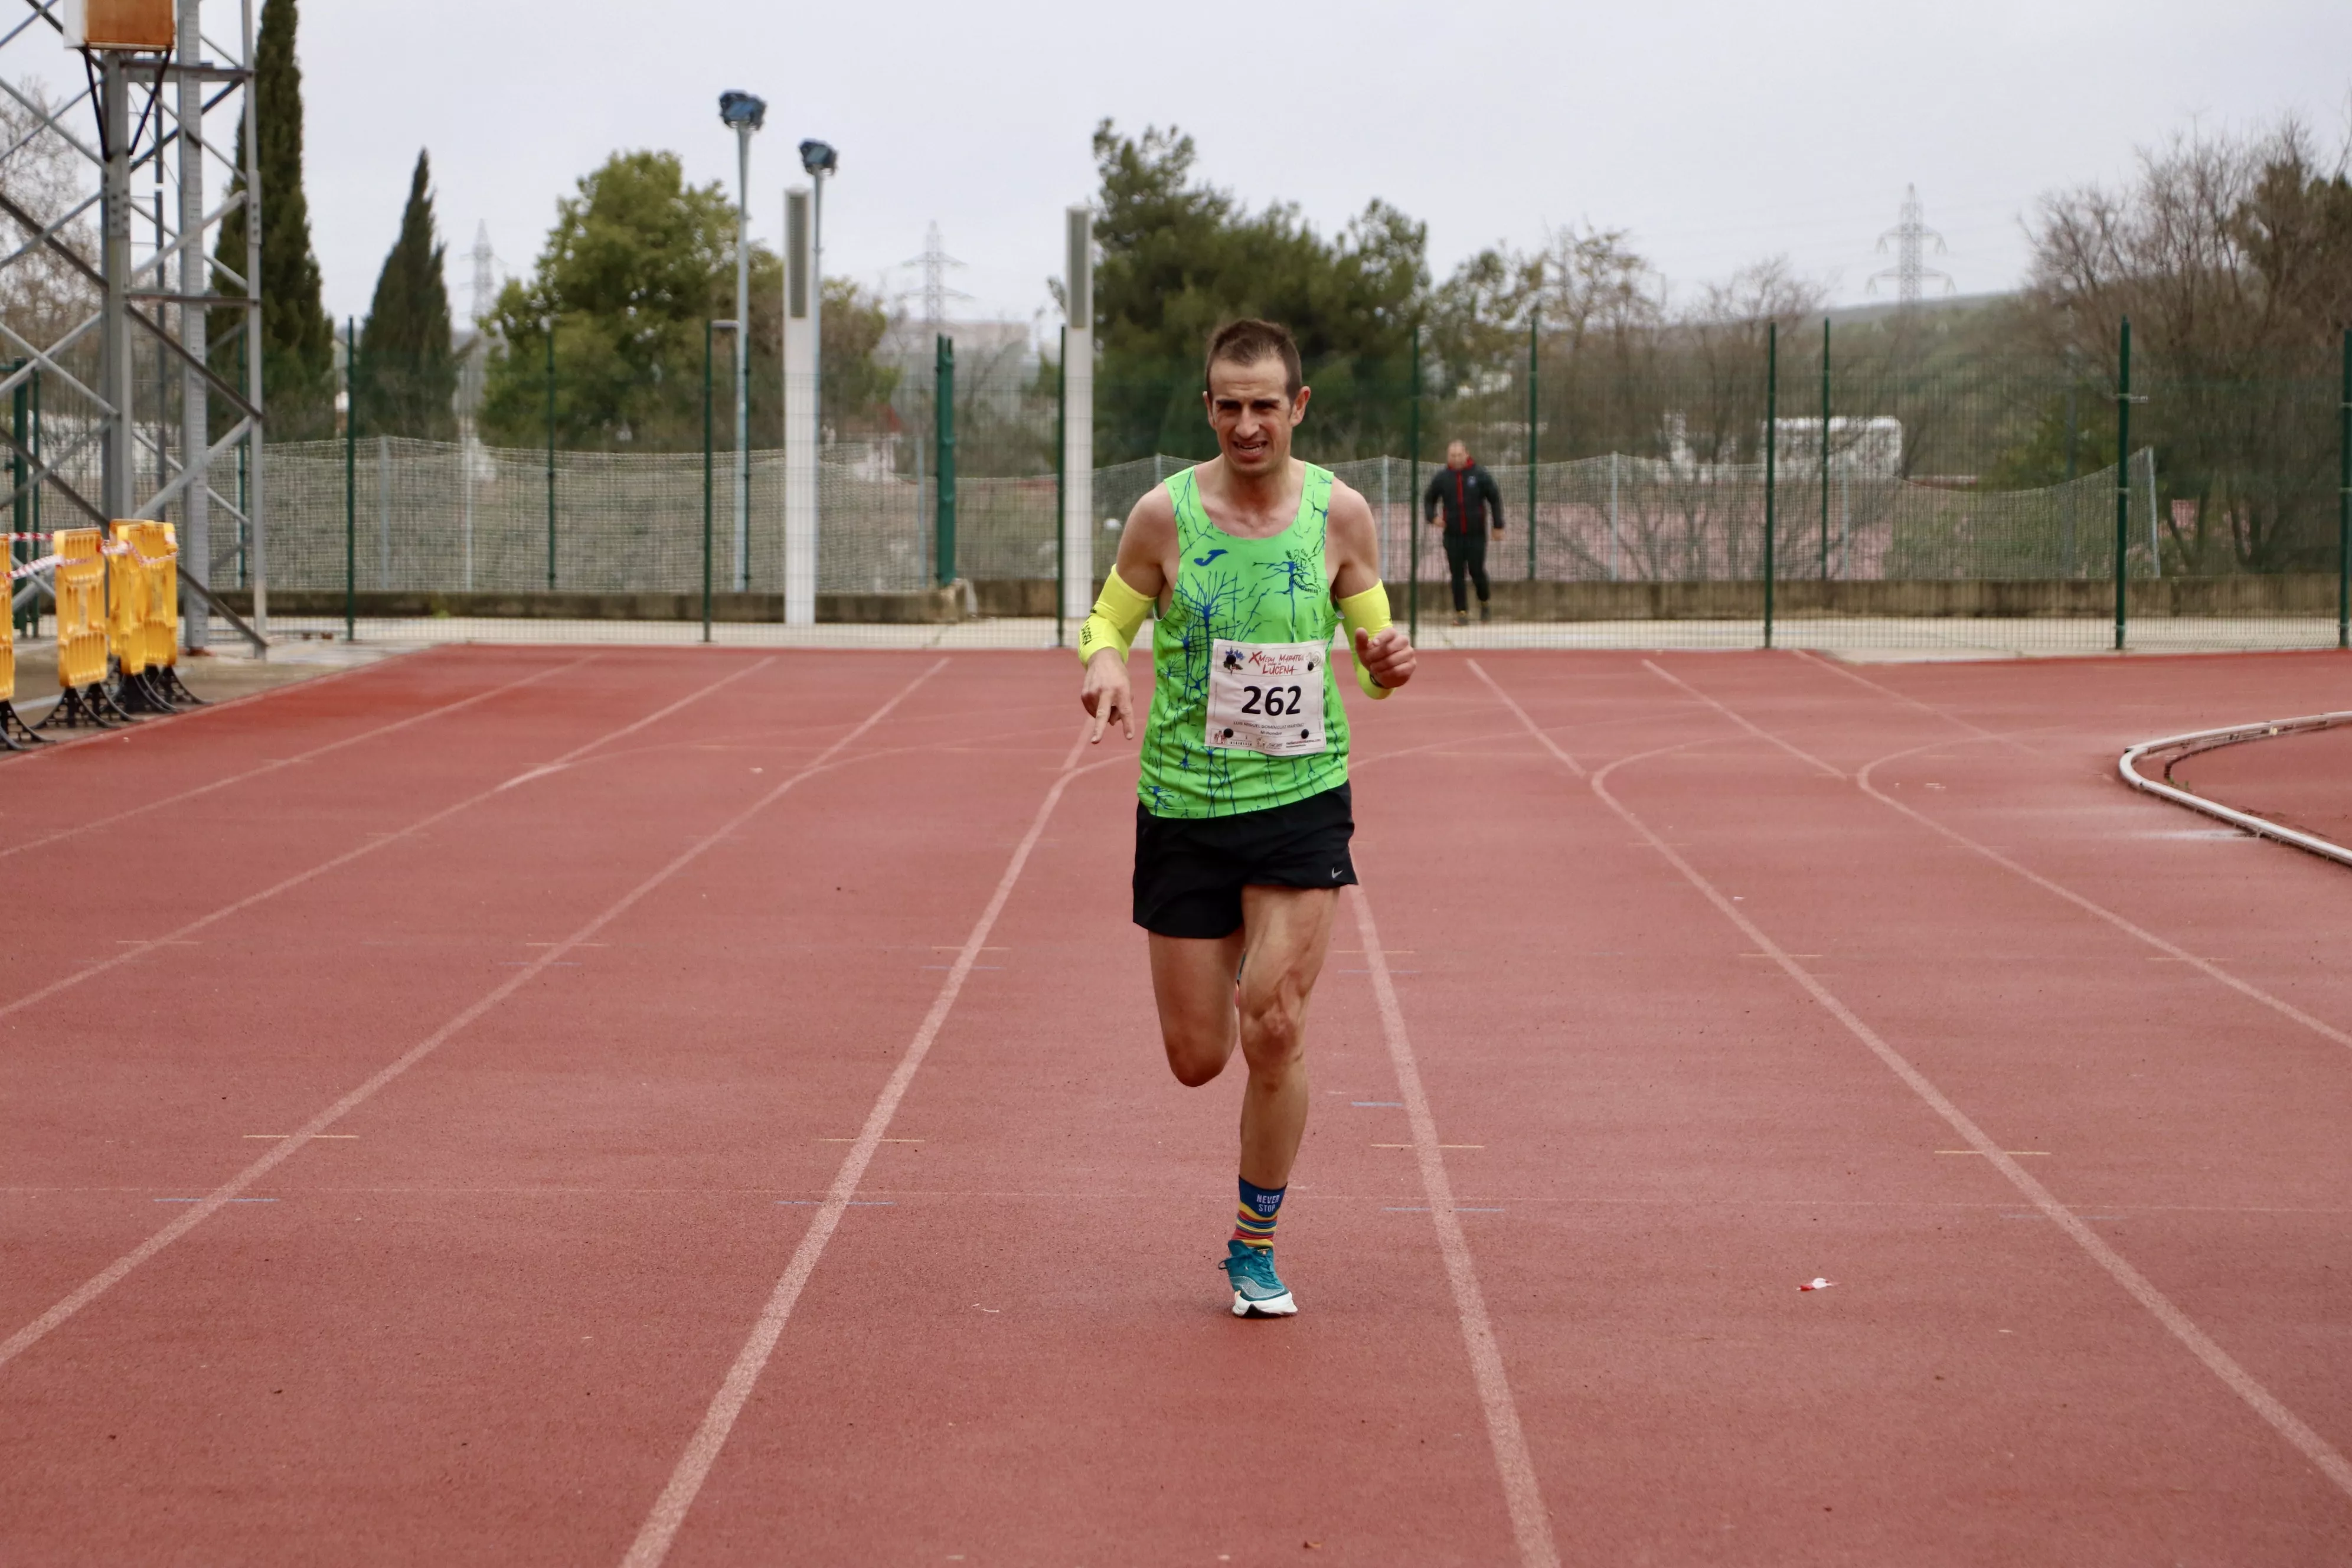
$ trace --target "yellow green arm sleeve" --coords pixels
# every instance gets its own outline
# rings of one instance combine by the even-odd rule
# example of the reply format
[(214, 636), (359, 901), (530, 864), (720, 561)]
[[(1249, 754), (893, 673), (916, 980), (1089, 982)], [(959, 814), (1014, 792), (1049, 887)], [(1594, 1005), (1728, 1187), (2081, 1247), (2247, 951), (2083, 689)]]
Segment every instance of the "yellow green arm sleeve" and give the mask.
[(1120, 578), (1114, 566), (1108, 573), (1093, 611), (1080, 629), (1077, 649), (1082, 664), (1090, 660), (1094, 654), (1104, 649), (1115, 649), (1122, 664), (1127, 659), (1132, 641), (1152, 606), (1153, 600), (1133, 590)]
[[(1391, 615), (1384, 585), (1376, 582), (1370, 589), (1337, 602), (1352, 657), (1358, 630), (1374, 635), (1391, 625)], [(1354, 660), (1359, 687), (1373, 699), (1385, 700), (1391, 690), (1377, 683), (1360, 659)]]

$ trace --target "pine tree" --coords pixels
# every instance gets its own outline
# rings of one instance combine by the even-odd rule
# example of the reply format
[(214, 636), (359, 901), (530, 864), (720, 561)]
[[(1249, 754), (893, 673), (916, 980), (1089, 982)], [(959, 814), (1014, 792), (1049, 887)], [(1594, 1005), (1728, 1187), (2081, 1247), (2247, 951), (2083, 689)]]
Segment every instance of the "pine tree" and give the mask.
[[(320, 268), (312, 249), (303, 178), (303, 115), (300, 72), (296, 55), (299, 0), (265, 0), (256, 45), (253, 79), (263, 214), (261, 277), (265, 402), (270, 436), (279, 440), (331, 436), (334, 427), (333, 329), (323, 310)], [(242, 205), (223, 220), (215, 259), (239, 279), (246, 275), (249, 213)], [(226, 340), (243, 314), (222, 310), (214, 327), (216, 369), (238, 385), (241, 345)], [(236, 167), (246, 165), (245, 132), (239, 125)], [(224, 278), (215, 284), (222, 293), (242, 294), (244, 290)], [(243, 190), (241, 175), (231, 191)]]
[(431, 197), (428, 154), (419, 151), (398, 237), (380, 272), (368, 317), (361, 329), (357, 384), (362, 402), (361, 422), (369, 432), (446, 439), (453, 434), (457, 368), (452, 353), (451, 314), (444, 276), (445, 245), (438, 240)]

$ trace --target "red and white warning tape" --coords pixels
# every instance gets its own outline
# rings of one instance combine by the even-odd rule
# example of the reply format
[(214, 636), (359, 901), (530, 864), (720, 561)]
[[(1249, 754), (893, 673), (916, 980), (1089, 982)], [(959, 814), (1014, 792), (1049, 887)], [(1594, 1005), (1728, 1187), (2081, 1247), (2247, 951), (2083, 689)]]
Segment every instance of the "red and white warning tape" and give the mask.
[(176, 551), (167, 552), (161, 557), (147, 557), (128, 542), (111, 543), (100, 542), (100, 552), (109, 556), (130, 555), (141, 564), (151, 566), (164, 565), (176, 561)]
[[(161, 566), (172, 564), (177, 561), (177, 551), (169, 552), (159, 557), (147, 557), (128, 542), (110, 543), (101, 542), (100, 548), (104, 556), (129, 556), (143, 566)], [(53, 553), (14, 567), (7, 574), (7, 581), (14, 582), (42, 572), (50, 571), (65, 563), (68, 558), (60, 553)], [(7, 536), (12, 539), (52, 538), (50, 534), (17, 534)]]

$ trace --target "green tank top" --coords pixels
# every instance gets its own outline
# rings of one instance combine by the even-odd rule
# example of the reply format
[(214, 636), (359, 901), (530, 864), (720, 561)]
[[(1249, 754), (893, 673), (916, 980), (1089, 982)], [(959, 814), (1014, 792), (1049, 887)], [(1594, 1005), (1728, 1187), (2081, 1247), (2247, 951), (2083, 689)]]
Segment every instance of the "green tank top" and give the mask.
[(1265, 539), (1237, 539), (1214, 526), (1202, 505), (1194, 468), (1165, 480), (1177, 521), (1181, 555), (1169, 606), (1154, 624), (1154, 691), (1141, 751), (1139, 799), (1154, 816), (1197, 818), (1233, 816), (1299, 801), (1346, 783), (1349, 734), (1346, 715), (1332, 675), (1330, 642), (1339, 616), (1330, 595), (1325, 545), (1334, 476), (1329, 470), (1308, 464), (1298, 513), (1285, 531)]

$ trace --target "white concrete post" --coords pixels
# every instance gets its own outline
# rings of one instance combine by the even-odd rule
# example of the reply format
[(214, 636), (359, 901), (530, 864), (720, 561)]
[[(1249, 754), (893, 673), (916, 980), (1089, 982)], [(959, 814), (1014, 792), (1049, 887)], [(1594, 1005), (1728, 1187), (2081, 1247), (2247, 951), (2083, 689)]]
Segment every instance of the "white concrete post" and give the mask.
[[(183, 493), (179, 542), (182, 568), (198, 584), (210, 585), (209, 479), (206, 455), (211, 438), (206, 383), (192, 366), (183, 371), (183, 461), (196, 472)], [(205, 83), (192, 75), (178, 81), (176, 108), (180, 138), (180, 232), (184, 237), (200, 235), (205, 224), (203, 116)], [(202, 60), (201, 0), (179, 0), (177, 32), (179, 57), (184, 66)], [(204, 246), (191, 238), (181, 253), (179, 289), (187, 297), (211, 293)], [(181, 340), (194, 360), (206, 361), (206, 311), (183, 304), (180, 310)], [(210, 608), (190, 595), (182, 614), (183, 641), (192, 651), (206, 647)]]
[(818, 458), (821, 431), (818, 387), (818, 305), (811, 195), (804, 186), (786, 191), (783, 344), (785, 488), (784, 509), (784, 619), (787, 626), (814, 626), (815, 618), (818, 542)]
[(1092, 483), (1094, 468), (1091, 208), (1082, 205), (1067, 208), (1066, 294), (1068, 324), (1065, 362), (1064, 504), (1061, 521), (1065, 551), (1064, 616), (1077, 622), (1089, 614), (1095, 598), (1094, 541), (1097, 533)]

